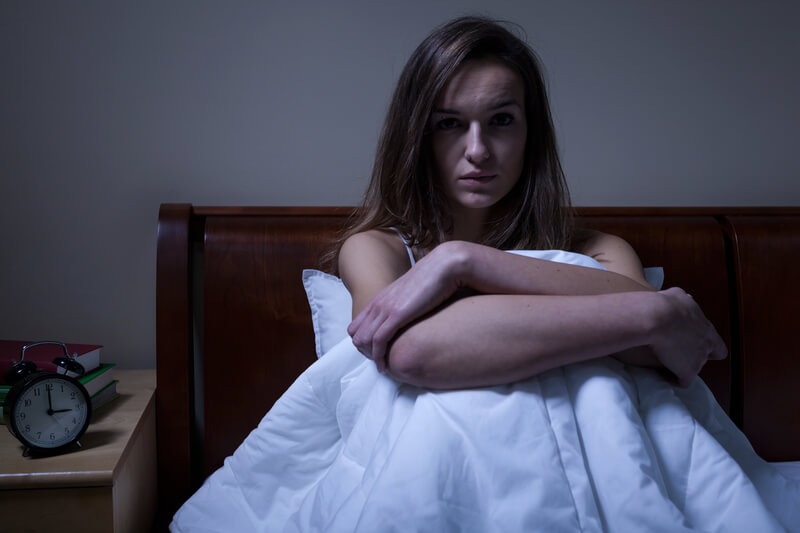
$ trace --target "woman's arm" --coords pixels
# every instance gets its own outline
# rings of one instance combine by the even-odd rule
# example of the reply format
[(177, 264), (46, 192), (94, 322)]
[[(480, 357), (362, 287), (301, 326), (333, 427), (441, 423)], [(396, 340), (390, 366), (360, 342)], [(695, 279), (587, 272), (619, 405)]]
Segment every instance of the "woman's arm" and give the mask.
[(592, 257), (605, 266), (606, 270), (536, 259), (503, 252), (496, 249), (471, 243), (453, 241), (442, 245), (455, 249), (447, 252), (460, 259), (458, 266), (452, 274), (463, 284), (485, 294), (526, 294), (585, 295), (635, 291), (655, 291), (644, 278), (642, 266), (636, 254), (627, 242), (616, 236), (595, 232), (580, 252)]
[(586, 296), (480, 295), (459, 300), (414, 323), (398, 335), (389, 350), (387, 371), (401, 381), (429, 388), (461, 388), (509, 383), (567, 364), (595, 358), (641, 346), (649, 346), (656, 359), (675, 375), (679, 385), (688, 386), (707, 360), (724, 358), (726, 348), (714, 329), (688, 295), (678, 288), (660, 293), (636, 292)]
[[(639, 282), (617, 273), (526, 258), (469, 243), (449, 242), (439, 246), (410, 270), (403, 244), (390, 233), (373, 231), (355, 236), (346, 242), (340, 255), (340, 271), (354, 298), (354, 320), (349, 329), (355, 344), (383, 370), (388, 365), (389, 371), (401, 380), (431, 387), (462, 387), (494, 384), (521, 379), (550, 368), (590, 357), (598, 357), (641, 345), (656, 332), (651, 322), (661, 316), (655, 311), (661, 301), (624, 298), (555, 298), (551, 295), (597, 295), (607, 293), (651, 290), (639, 272)], [(610, 237), (606, 263), (619, 269), (642, 272), (638, 259), (623, 240), (600, 234), (595, 245)], [(488, 294), (442, 305), (459, 287), (469, 287)], [(615, 245), (624, 252), (614, 253)]]
[(600, 257), (598, 250), (605, 248), (615, 251), (601, 256), (610, 271), (529, 258), (462, 241), (452, 241), (441, 244), (409, 270), (410, 264), (403, 244), (394, 233), (374, 230), (353, 236), (345, 242), (340, 254), (340, 273), (353, 297), (353, 322), (348, 330), (359, 348), (369, 357), (374, 357), (380, 367), (387, 346), (400, 329), (443, 303), (461, 287), (487, 294), (533, 294), (572, 295), (653, 290), (644, 280), (641, 266), (635, 253), (622, 239), (602, 234), (589, 240), (589, 251)]

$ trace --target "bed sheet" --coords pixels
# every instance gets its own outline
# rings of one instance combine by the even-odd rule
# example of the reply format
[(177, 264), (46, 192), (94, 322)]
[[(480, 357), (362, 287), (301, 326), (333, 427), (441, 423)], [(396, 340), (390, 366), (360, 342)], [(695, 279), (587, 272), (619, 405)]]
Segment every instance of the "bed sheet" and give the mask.
[[(759, 458), (698, 377), (689, 389), (676, 389), (650, 370), (626, 366), (609, 357), (562, 367), (511, 385), (478, 389), (434, 392), (399, 383), (380, 373), (345, 338), (300, 376), (229, 459), (176, 514), (170, 528), (175, 532), (228, 531), (498, 532), (621, 531), (800, 531), (800, 483)], [(559, 260), (595, 267), (587, 258), (563, 256)]]
[[(781, 474), (790, 479), (796, 480), (800, 480), (800, 461), (789, 461), (785, 462), (777, 462), (771, 463)], [(800, 502), (797, 503), (800, 505)]]

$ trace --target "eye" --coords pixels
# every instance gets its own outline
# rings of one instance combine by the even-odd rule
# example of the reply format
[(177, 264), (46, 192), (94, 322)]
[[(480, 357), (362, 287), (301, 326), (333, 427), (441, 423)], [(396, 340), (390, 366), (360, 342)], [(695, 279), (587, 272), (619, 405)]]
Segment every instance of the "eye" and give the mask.
[(503, 126), (507, 126), (513, 123), (514, 118), (511, 114), (507, 113), (499, 113), (494, 115), (491, 120), (491, 124), (496, 125)]
[(456, 128), (460, 126), (460, 122), (457, 118), (450, 117), (439, 120), (436, 124), (436, 130), (447, 130)]

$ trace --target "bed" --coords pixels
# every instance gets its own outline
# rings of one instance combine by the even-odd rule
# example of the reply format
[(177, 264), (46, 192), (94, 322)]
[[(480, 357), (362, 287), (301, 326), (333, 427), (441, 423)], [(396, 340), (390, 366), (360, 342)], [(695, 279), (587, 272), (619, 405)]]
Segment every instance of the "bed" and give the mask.
[[(159, 212), (157, 262), (157, 413), (159, 480), (159, 524), (164, 525), (179, 506), (222, 464), (299, 374), (317, 359), (311, 313), (301, 278), (302, 269), (319, 267), (320, 257), (354, 211), (352, 207), (205, 207), (188, 204), (163, 204)], [(646, 267), (663, 267), (665, 287), (680, 286), (693, 295), (729, 346), (730, 358), (706, 365), (701, 375), (718, 401), (763, 458), (796, 469), (800, 457), (800, 360), (793, 336), (797, 322), (795, 309), (800, 290), (794, 279), (800, 257), (800, 208), (790, 207), (578, 207), (579, 225), (620, 235), (634, 246)]]

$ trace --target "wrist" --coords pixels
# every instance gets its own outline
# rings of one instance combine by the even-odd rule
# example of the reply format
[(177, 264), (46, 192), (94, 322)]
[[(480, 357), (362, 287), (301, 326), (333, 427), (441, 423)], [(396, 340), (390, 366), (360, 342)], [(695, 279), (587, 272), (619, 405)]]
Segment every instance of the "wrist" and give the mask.
[(663, 296), (657, 292), (644, 292), (635, 295), (642, 301), (642, 307), (640, 312), (641, 326), (643, 337), (644, 345), (652, 346), (661, 344), (665, 333), (666, 327), (671, 318), (671, 314), (674, 310)]
[(457, 288), (469, 286), (472, 274), (473, 261), (471, 259), (472, 244), (464, 241), (447, 241), (438, 246), (437, 249), (444, 259), (445, 264), (444, 271), (446, 279), (452, 283)]

